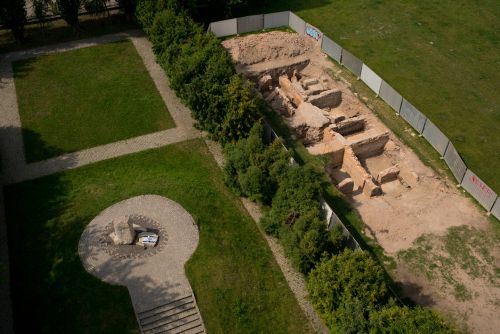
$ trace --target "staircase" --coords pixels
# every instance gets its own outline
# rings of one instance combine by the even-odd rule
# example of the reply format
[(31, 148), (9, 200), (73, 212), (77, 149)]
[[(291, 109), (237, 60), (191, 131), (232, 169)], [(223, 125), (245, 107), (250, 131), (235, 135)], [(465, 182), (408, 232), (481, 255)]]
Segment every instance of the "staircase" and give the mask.
[(161, 333), (178, 334), (192, 334), (205, 333), (203, 323), (195, 301), (192, 295), (188, 295), (186, 296), (156, 307), (152, 309), (137, 313), (137, 317), (143, 334), (157, 334)]

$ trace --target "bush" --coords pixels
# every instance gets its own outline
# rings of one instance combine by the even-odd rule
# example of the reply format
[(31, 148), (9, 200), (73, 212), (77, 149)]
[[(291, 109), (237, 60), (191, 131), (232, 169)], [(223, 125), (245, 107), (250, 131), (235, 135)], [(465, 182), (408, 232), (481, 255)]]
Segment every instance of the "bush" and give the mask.
[(369, 318), (369, 333), (374, 334), (390, 333), (399, 334), (411, 334), (418, 333), (425, 334), (429, 333), (440, 334), (451, 334), (456, 332), (454, 328), (449, 324), (439, 315), (434, 311), (420, 307), (410, 308), (406, 306), (400, 307), (393, 303), (378, 310), (371, 312)]
[(346, 301), (349, 299), (356, 299), (361, 300), (368, 305), (380, 305), (386, 302), (388, 298), (388, 290), (385, 281), (383, 268), (374, 261), (369, 255), (364, 252), (354, 252), (350, 250), (345, 251), (328, 259), (324, 259), (310, 273), (307, 284), (311, 300), (313, 304), (328, 324), (335, 324), (335, 314), (342, 301)]
[(239, 195), (246, 196), (253, 200), (269, 204), (272, 197), (276, 191), (278, 183), (272, 171), (276, 171), (280, 169), (278, 166), (288, 165), (289, 154), (282, 147), (281, 142), (277, 141), (268, 146), (263, 143), (263, 126), (257, 122), (252, 128), (248, 137), (235, 143), (226, 145), (225, 150), (226, 162), (224, 168), (224, 177), (226, 184), (232, 188)]

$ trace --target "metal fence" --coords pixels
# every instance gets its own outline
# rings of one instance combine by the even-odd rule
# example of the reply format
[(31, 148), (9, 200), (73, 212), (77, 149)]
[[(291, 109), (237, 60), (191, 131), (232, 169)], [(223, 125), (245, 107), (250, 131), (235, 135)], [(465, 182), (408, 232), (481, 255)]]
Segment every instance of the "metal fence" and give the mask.
[(471, 170), (467, 170), (461, 184), (463, 188), (469, 192), (486, 210), (490, 211), (493, 207), (497, 198), (497, 194), (490, 188), (475, 174)]
[(330, 230), (336, 226), (336, 225), (340, 225), (341, 229), (342, 229), (342, 233), (347, 242), (348, 247), (355, 250), (361, 250), (360, 245), (343, 223), (326, 201), (322, 198), (320, 202), (321, 211), (323, 216), (326, 220), (328, 230)]
[(402, 104), (403, 98), (399, 93), (386, 82), (383, 80), (381, 84), (380, 90), (378, 94), (382, 99), (398, 113), (399, 113)]
[(428, 118), (422, 133), (423, 137), (432, 145), (441, 156), (444, 156), (449, 143), (450, 143), (449, 139), (440, 131), (438, 127), (436, 127)]
[(324, 52), (333, 59), (339, 63), (341, 62), (342, 51), (342, 47), (326, 36), (323, 36), (322, 46), (321, 47), (323, 51)]
[(260, 15), (256, 15), (210, 23), (209, 30), (219, 37), (229, 36), (259, 30), (287, 26), (302, 35), (309, 35), (320, 43), (322, 51), (349, 70), (359, 78), (428, 141), (444, 159), (456, 179), (477, 201), (497, 218), (500, 219), (500, 199), (497, 194), (474, 174), (467, 166), (452, 143), (437, 126), (433, 123), (421, 112), (385, 81), (367, 65), (355, 56), (317, 29), (292, 12), (287, 11)]
[(264, 29), (264, 15), (251, 15), (253, 16), (249, 16), (238, 18), (237, 21), (237, 33), (240, 34), (256, 31)]
[(363, 62), (346, 50), (342, 48), (342, 52), (341, 63), (343, 65), (359, 78), (361, 75), (362, 68), (363, 64)]
[(289, 27), (294, 30), (298, 33), (302, 35), (304, 35), (305, 32), (306, 22), (302, 19), (293, 13), (291, 12), (289, 12)]
[(417, 109), (409, 102), (404, 98), (400, 110), (400, 115), (416, 130), (420, 133), (423, 131), (427, 118)]
[(462, 181), (464, 176), (467, 169), (465, 163), (462, 159), (452, 143), (450, 142), (444, 155), (445, 162), (446, 162), (452, 173), (460, 185)]
[(379, 76), (365, 64), (362, 65), (361, 75), (360, 77), (363, 82), (378, 95), (379, 94), (382, 82), (382, 78)]
[(285, 12), (280, 12), (268, 14), (264, 14), (264, 29), (267, 29), (283, 27), (289, 26), (289, 20), (290, 12), (288, 11), (283, 11)]

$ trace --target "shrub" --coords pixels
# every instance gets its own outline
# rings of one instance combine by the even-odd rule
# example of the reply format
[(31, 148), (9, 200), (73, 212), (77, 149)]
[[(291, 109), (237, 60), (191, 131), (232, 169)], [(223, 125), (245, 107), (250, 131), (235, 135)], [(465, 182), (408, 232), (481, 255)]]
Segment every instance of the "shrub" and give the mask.
[(250, 131), (248, 138), (242, 139), (235, 143), (231, 143), (225, 146), (224, 152), (226, 157), (226, 162), (224, 168), (224, 177), (226, 184), (232, 188), (237, 194), (247, 196), (252, 199), (264, 203), (269, 203), (276, 190), (278, 183), (271, 171), (280, 169), (275, 166), (282, 165), (288, 165), (289, 154), (282, 147), (281, 142), (277, 141), (268, 146), (263, 143), (263, 126), (257, 122)]
[(313, 304), (328, 324), (335, 324), (335, 314), (341, 303), (349, 298), (362, 300), (368, 305), (380, 305), (387, 301), (388, 295), (388, 290), (385, 281), (383, 268), (374, 261), (369, 255), (364, 252), (354, 252), (350, 250), (344, 250), (344, 252), (333, 256), (320, 262), (310, 273), (307, 284), (311, 299)]
[(374, 334), (390, 333), (405, 334), (421, 333), (447, 334), (456, 333), (455, 329), (438, 314), (431, 310), (420, 307), (410, 308), (406, 306), (401, 307), (393, 303), (390, 304), (370, 313), (369, 320), (369, 333)]

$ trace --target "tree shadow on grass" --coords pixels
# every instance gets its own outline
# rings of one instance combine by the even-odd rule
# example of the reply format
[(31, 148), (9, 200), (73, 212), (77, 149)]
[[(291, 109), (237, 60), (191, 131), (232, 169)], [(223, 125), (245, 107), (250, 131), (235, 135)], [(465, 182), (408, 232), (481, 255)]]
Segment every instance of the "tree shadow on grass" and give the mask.
[[(71, 200), (74, 185), (64, 172), (25, 182), (3, 186), (6, 212), (7, 238), (9, 247), (11, 291), (15, 333), (138, 333), (138, 328), (127, 288), (107, 284), (87, 273), (83, 267), (78, 254), (78, 242), (85, 227), (93, 217), (87, 217)], [(12, 128), (1, 128), (2, 151), (12, 143), (3, 141), (10, 139), (13, 131), (19, 133), (20, 129)], [(134, 282), (144, 287), (146, 295), (155, 295), (154, 291), (147, 291), (156, 287), (144, 277), (137, 277)], [(127, 275), (126, 268), (113, 268), (117, 275)], [(62, 161), (70, 166), (73, 161)], [(53, 149), (45, 145), (45, 149)]]

